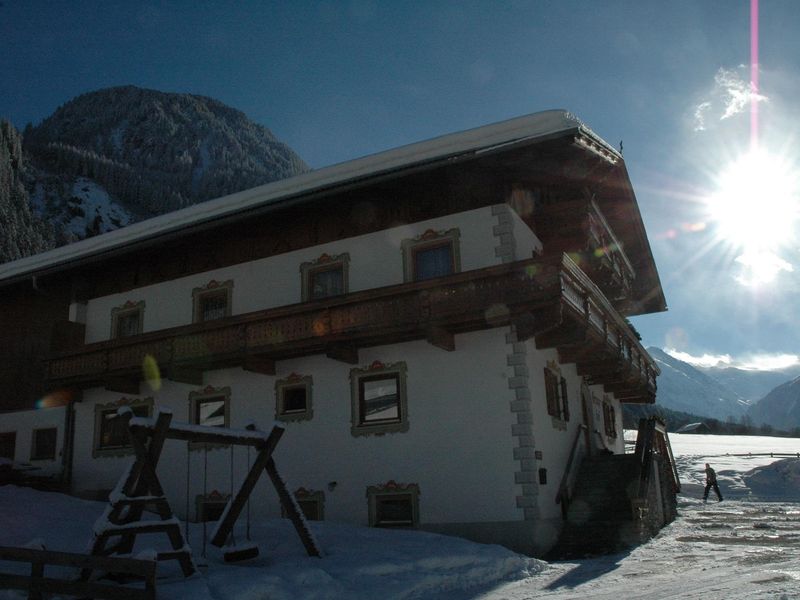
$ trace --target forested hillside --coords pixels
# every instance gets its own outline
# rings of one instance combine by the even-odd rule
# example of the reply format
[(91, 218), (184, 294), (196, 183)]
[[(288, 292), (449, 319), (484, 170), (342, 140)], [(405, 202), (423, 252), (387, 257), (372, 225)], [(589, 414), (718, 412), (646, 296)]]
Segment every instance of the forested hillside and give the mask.
[(167, 93), (128, 86), (90, 92), (67, 102), (37, 126), (28, 125), (21, 136), (7, 123), (3, 125), (3, 153), (0, 157), (2, 226), (10, 230), (0, 243), (0, 261), (6, 261), (125, 226), (130, 223), (235, 192), (299, 174), (309, 169), (302, 159), (264, 127), (252, 122), (241, 112), (210, 98), (186, 94)]

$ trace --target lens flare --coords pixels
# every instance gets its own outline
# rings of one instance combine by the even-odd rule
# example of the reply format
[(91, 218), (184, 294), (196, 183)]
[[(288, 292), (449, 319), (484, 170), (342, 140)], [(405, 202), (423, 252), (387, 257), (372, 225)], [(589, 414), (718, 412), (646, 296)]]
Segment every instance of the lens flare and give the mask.
[(142, 366), (144, 378), (145, 380), (153, 391), (157, 391), (161, 389), (162, 385), (162, 380), (159, 366), (155, 358), (152, 355), (148, 354), (144, 357)]

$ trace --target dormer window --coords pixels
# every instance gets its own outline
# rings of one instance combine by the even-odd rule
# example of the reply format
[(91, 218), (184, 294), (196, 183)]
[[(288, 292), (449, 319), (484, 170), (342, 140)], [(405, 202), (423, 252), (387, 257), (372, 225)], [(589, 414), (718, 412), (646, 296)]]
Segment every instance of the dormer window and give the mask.
[(303, 262), (300, 268), (302, 280), (302, 301), (316, 300), (346, 294), (348, 290), (348, 276), (349, 254), (343, 253), (338, 255), (322, 254), (319, 258), (309, 262)]
[(134, 302), (128, 301), (124, 305), (112, 309), (112, 313), (111, 318), (112, 324), (111, 339), (128, 337), (141, 334), (143, 329), (143, 325), (144, 301)]
[(402, 245), (404, 264), (404, 278), (406, 282), (426, 280), (449, 275), (460, 271), (459, 229), (451, 229), (447, 231), (439, 232), (428, 230), (420, 236), (412, 239), (403, 240)]
[(223, 283), (212, 280), (206, 286), (193, 289), (193, 322), (205, 322), (224, 318), (230, 316), (231, 312), (231, 305), (233, 282), (229, 280)]

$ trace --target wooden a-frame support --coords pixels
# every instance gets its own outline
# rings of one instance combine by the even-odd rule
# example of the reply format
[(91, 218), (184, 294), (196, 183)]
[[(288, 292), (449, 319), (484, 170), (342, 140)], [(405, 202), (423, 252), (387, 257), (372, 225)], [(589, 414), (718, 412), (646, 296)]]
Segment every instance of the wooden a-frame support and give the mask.
[[(130, 554), (138, 534), (165, 532), (170, 540), (173, 551), (157, 553), (157, 560), (178, 560), (185, 577), (192, 575), (196, 569), (179, 524), (173, 514), (156, 473), (156, 469), (166, 438), (202, 444), (216, 443), (254, 446), (257, 452), (254, 463), (235, 496), (231, 498), (212, 536), (211, 543), (220, 548), (224, 545), (261, 474), (262, 469), (266, 471), (277, 493), (285, 514), (290, 518), (309, 556), (321, 557), (321, 551), (303, 516), (278, 471), (272, 455), (284, 431), (282, 427), (275, 425), (268, 436), (261, 432), (230, 433), (219, 428), (171, 424), (172, 414), (160, 409), (153, 424), (143, 424), (140, 419), (132, 420), (133, 414), (129, 409), (119, 416), (126, 421), (136, 458), (112, 494), (103, 519), (96, 528), (91, 555)], [(140, 520), (147, 504), (154, 506), (161, 520)], [(107, 548), (108, 541), (116, 536), (120, 538), (116, 545)], [(85, 569), (80, 576), (87, 580), (92, 572)]]

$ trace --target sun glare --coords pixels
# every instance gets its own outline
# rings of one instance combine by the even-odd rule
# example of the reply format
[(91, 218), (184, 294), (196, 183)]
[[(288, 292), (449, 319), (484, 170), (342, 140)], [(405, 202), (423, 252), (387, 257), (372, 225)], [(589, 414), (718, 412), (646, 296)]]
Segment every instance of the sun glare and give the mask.
[(707, 205), (710, 221), (715, 224), (717, 238), (738, 253), (737, 261), (745, 268), (745, 275), (739, 278), (740, 282), (754, 285), (769, 282), (782, 270), (792, 271), (791, 265), (780, 256), (780, 252), (793, 242), (795, 227), (800, 211), (800, 188), (797, 171), (780, 158), (761, 151), (755, 150), (734, 161), (719, 176), (716, 187), (717, 192), (708, 199)]

